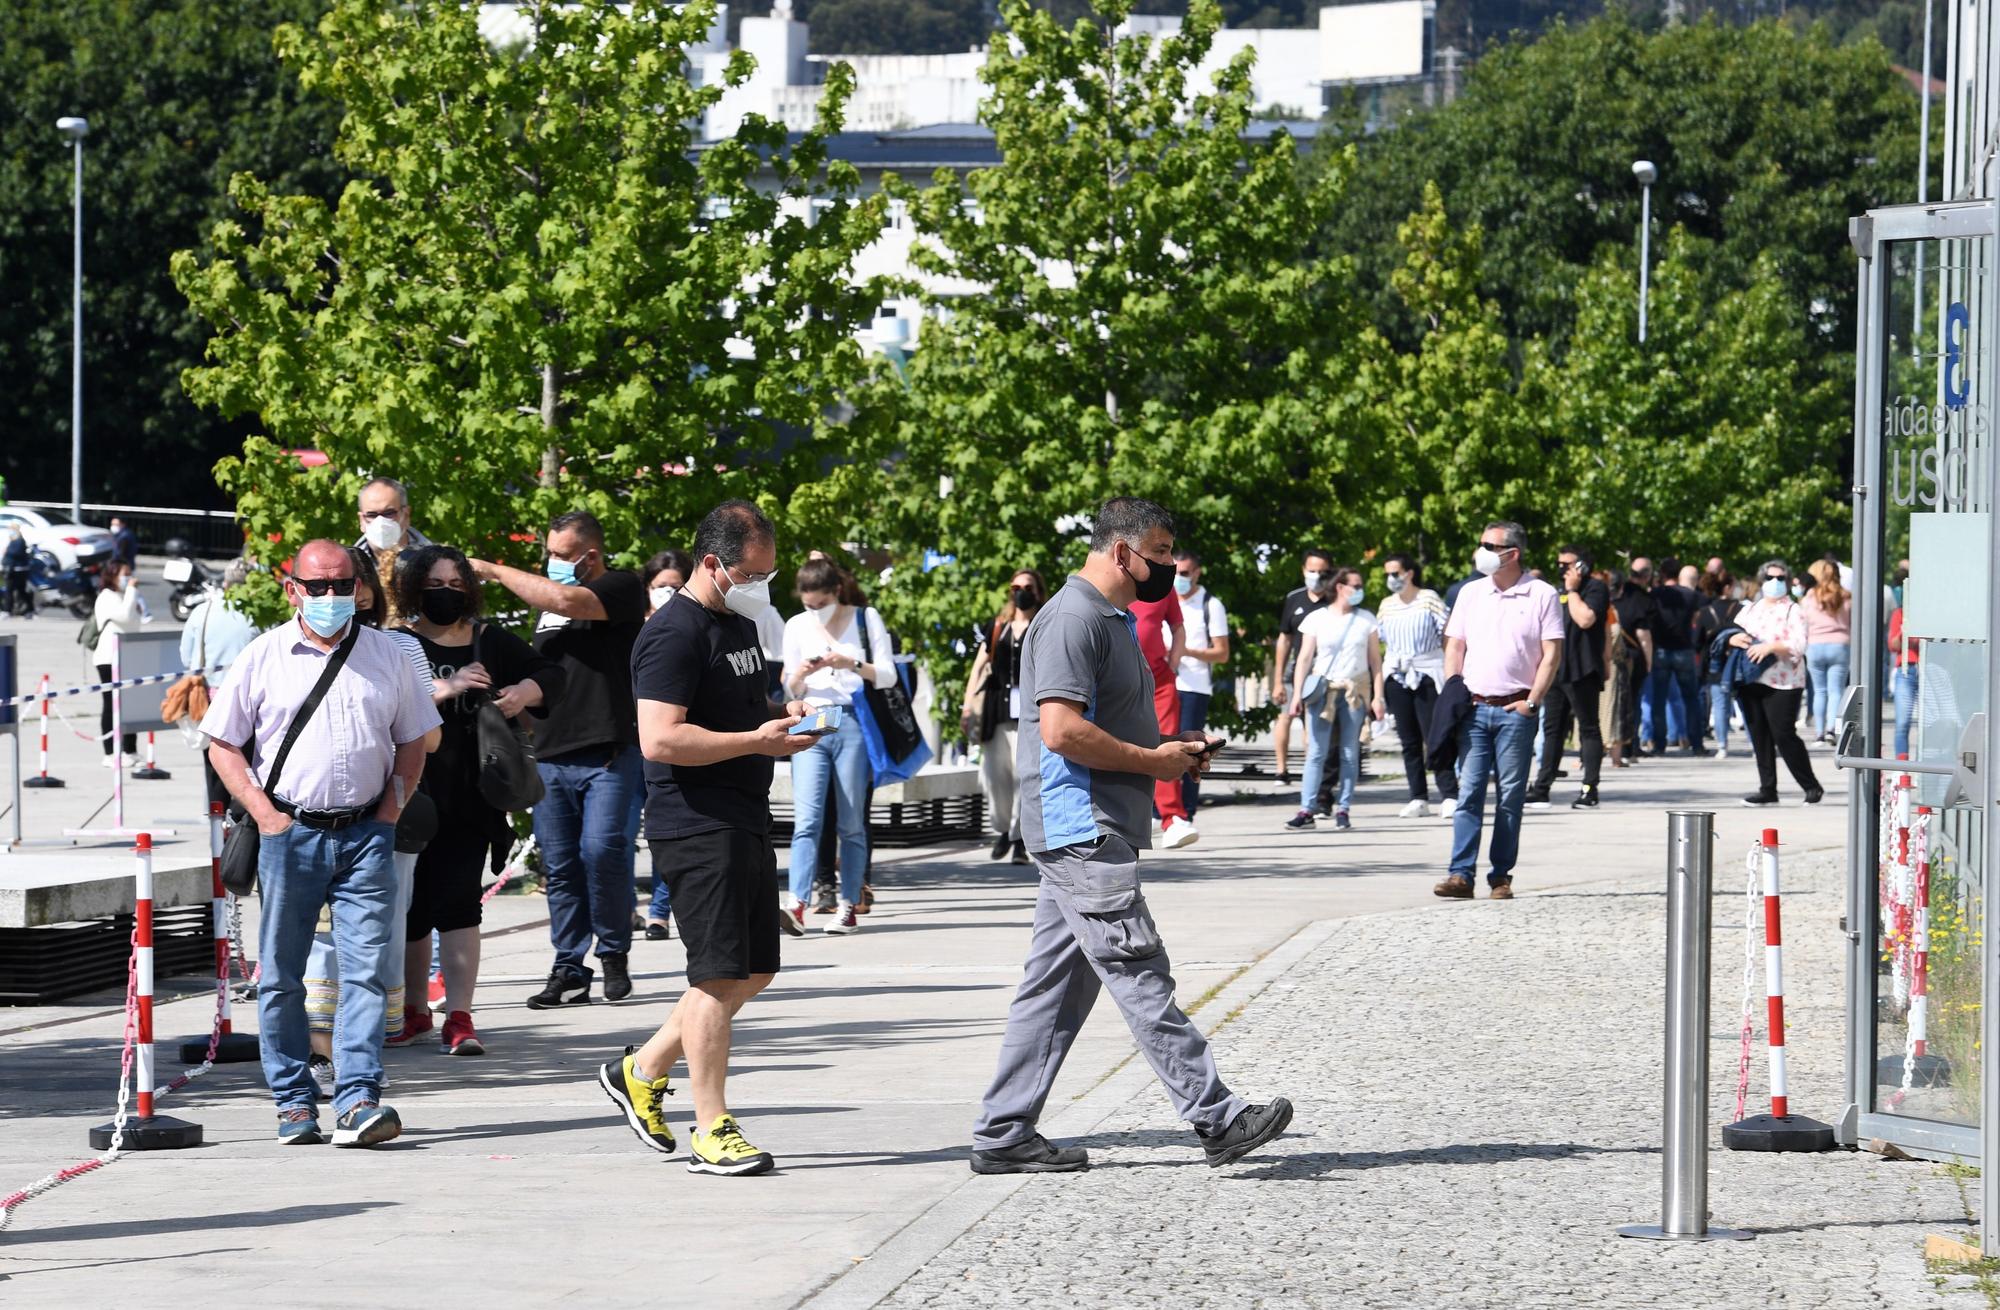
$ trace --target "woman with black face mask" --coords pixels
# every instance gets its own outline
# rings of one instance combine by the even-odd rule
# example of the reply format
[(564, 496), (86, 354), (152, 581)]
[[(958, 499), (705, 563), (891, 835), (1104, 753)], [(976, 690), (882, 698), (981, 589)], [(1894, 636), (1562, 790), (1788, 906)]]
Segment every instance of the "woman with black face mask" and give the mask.
[[(562, 670), (509, 631), (479, 623), (480, 589), (467, 558), (456, 549), (434, 545), (421, 548), (398, 573), (399, 609), (425, 652), (436, 688), (434, 697), (443, 719), (442, 740), (426, 767), (421, 787), (437, 807), (438, 830), (418, 858), (413, 896), (406, 919), (405, 995), (413, 1000), (426, 996), (429, 954), (425, 944), (434, 928), (439, 934), (446, 999), (442, 1043), (446, 1054), (476, 1055), (484, 1052), (472, 1023), (472, 996), (478, 967), (481, 881), (493, 849), (506, 850), (513, 838), (507, 816), (487, 803), (479, 791), (479, 754), (475, 715), (490, 700), (510, 719), (525, 712), (540, 719), (561, 696), (565, 679)], [(408, 1044), (431, 1027), (429, 1009), (410, 1004), (396, 1045)]]
[(989, 820), (996, 833), (990, 856), (997, 860), (1012, 852), (1012, 863), (1022, 865), (1029, 863), (1021, 837), (1015, 759), (1019, 713), (1020, 643), (1048, 593), (1040, 574), (1032, 569), (1020, 569), (1012, 577), (1008, 598), (989, 628), (980, 634), (980, 646), (968, 677), (961, 722), (969, 743), (982, 745), (981, 774)]

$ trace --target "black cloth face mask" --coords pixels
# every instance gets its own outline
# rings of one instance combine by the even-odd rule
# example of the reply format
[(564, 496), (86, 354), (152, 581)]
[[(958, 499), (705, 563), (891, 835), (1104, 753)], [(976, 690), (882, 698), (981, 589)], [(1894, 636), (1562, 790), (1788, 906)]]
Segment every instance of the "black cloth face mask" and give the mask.
[(1128, 567), (1124, 570), (1128, 578), (1132, 578), (1135, 589), (1135, 599), (1139, 602), (1151, 603), (1160, 601), (1173, 592), (1175, 572), (1172, 567), (1147, 559), (1146, 563), (1150, 570), (1147, 578), (1142, 581), (1134, 577)]
[(422, 592), (419, 609), (426, 620), (439, 626), (450, 626), (464, 617), (468, 609), (470, 598), (466, 593), (446, 587), (431, 587)]

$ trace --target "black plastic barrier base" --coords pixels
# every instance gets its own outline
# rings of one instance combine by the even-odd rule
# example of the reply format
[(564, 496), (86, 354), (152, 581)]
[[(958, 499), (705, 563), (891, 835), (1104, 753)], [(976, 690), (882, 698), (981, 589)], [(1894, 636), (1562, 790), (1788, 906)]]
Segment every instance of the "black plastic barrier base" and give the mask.
[(128, 776), (134, 779), (147, 780), (163, 780), (171, 778), (171, 773), (153, 764), (132, 769)]
[[(203, 1130), (199, 1124), (168, 1116), (155, 1115), (147, 1117), (133, 1116), (126, 1121), (121, 1149), (132, 1150), (182, 1149), (201, 1145)], [(111, 1147), (116, 1126), (114, 1121), (90, 1129), (89, 1139), (92, 1149), (106, 1150)]]
[(1807, 1117), (1794, 1115), (1779, 1117), (1763, 1112), (1721, 1128), (1722, 1142), (1727, 1149), (1753, 1151), (1811, 1153), (1831, 1150), (1836, 1145), (1832, 1126)]
[[(1951, 1086), (1951, 1064), (1945, 1057), (1932, 1053), (1927, 1053), (1913, 1058), (1909, 1085), (1913, 1088), (1933, 1088)], [(1876, 1082), (1878, 1087), (1899, 1087), (1903, 1085), (1905, 1057), (1900, 1054), (1880, 1056), (1876, 1068)]]
[[(258, 1039), (250, 1034), (232, 1033), (220, 1037), (217, 1041), (214, 1063), (237, 1063), (258, 1061), (261, 1057)], [(181, 1042), (179, 1049), (179, 1060), (186, 1065), (197, 1065), (208, 1058), (209, 1039), (204, 1037)]]
[(45, 775), (38, 775), (23, 779), (21, 785), (25, 788), (63, 788), (66, 784), (62, 779)]

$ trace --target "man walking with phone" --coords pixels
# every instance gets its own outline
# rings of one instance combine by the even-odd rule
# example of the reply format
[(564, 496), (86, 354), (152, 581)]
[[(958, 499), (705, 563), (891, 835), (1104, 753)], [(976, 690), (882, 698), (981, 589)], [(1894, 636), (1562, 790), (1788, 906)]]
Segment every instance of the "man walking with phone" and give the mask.
[(748, 1143), (728, 1109), (724, 1093), (734, 1014), (772, 981), (780, 965), (780, 915), (769, 803), (775, 760), (812, 748), (817, 737), (793, 732), (813, 709), (804, 701), (773, 705), (755, 618), (769, 606), (769, 582), (777, 566), (773, 525), (753, 504), (737, 499), (714, 508), (696, 529), (694, 573), (678, 596), (649, 620), (631, 656), (647, 791), (645, 831), (656, 874), (667, 882), (686, 951), (686, 989), (665, 1022), (645, 1044), (602, 1066), (598, 1080), (644, 1146), (670, 1155), (677, 1147), (663, 1109), (671, 1068), (685, 1056), (697, 1123), (690, 1142), (689, 1172), (741, 1177), (769, 1171), (774, 1158)]
[(1223, 1085), (1207, 1040), (1177, 1004), (1168, 957), (1139, 886), (1139, 851), (1150, 846), (1152, 785), (1173, 782), (1204, 769), (1215, 742), (1196, 731), (1162, 741), (1153, 707), (1154, 680), (1136, 636), (1132, 604), (1173, 594), (1173, 520), (1161, 506), (1122, 496), (1099, 508), (1085, 566), (1042, 608), (1023, 641), (1017, 774), (1023, 781), (1021, 832), (1040, 876), (1033, 935), (1022, 981), (1012, 1004), (998, 1064), (975, 1126), (971, 1168), (981, 1174), (1075, 1171), (1089, 1167), (1084, 1149), (1052, 1145), (1035, 1129), (1058, 1072), (1101, 988), (1108, 988), (1144, 1054), (1214, 1167), (1233, 1163), (1278, 1135), (1292, 1119), (1288, 1100), (1252, 1106)]
[(335, 1146), (373, 1146), (400, 1135), (400, 1118), (381, 1101), (387, 954), (403, 932), (393, 854), (395, 826), (423, 768), (426, 735), (442, 721), (403, 647), (388, 634), (356, 622), (354, 563), (344, 547), (317, 539), (300, 549), (284, 591), (297, 616), (257, 638), (236, 658), (201, 724), (216, 773), (259, 831), (258, 876), (261, 891), (259, 1021), (263, 1071), (279, 1111), (278, 1140), (286, 1145), (320, 1143), (303, 976), (321, 908), (330, 907), (340, 978), (335, 1033)]

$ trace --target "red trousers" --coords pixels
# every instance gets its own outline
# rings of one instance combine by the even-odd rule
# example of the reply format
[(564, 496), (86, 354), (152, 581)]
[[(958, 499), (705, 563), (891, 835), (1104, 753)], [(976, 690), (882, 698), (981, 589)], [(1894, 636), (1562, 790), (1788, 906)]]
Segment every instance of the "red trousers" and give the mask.
[[(1171, 672), (1163, 676), (1156, 668), (1154, 698), (1156, 717), (1163, 742), (1178, 735), (1180, 718), (1179, 695)], [(1188, 817), (1181, 778), (1170, 782), (1155, 781), (1155, 808), (1162, 822)]]

